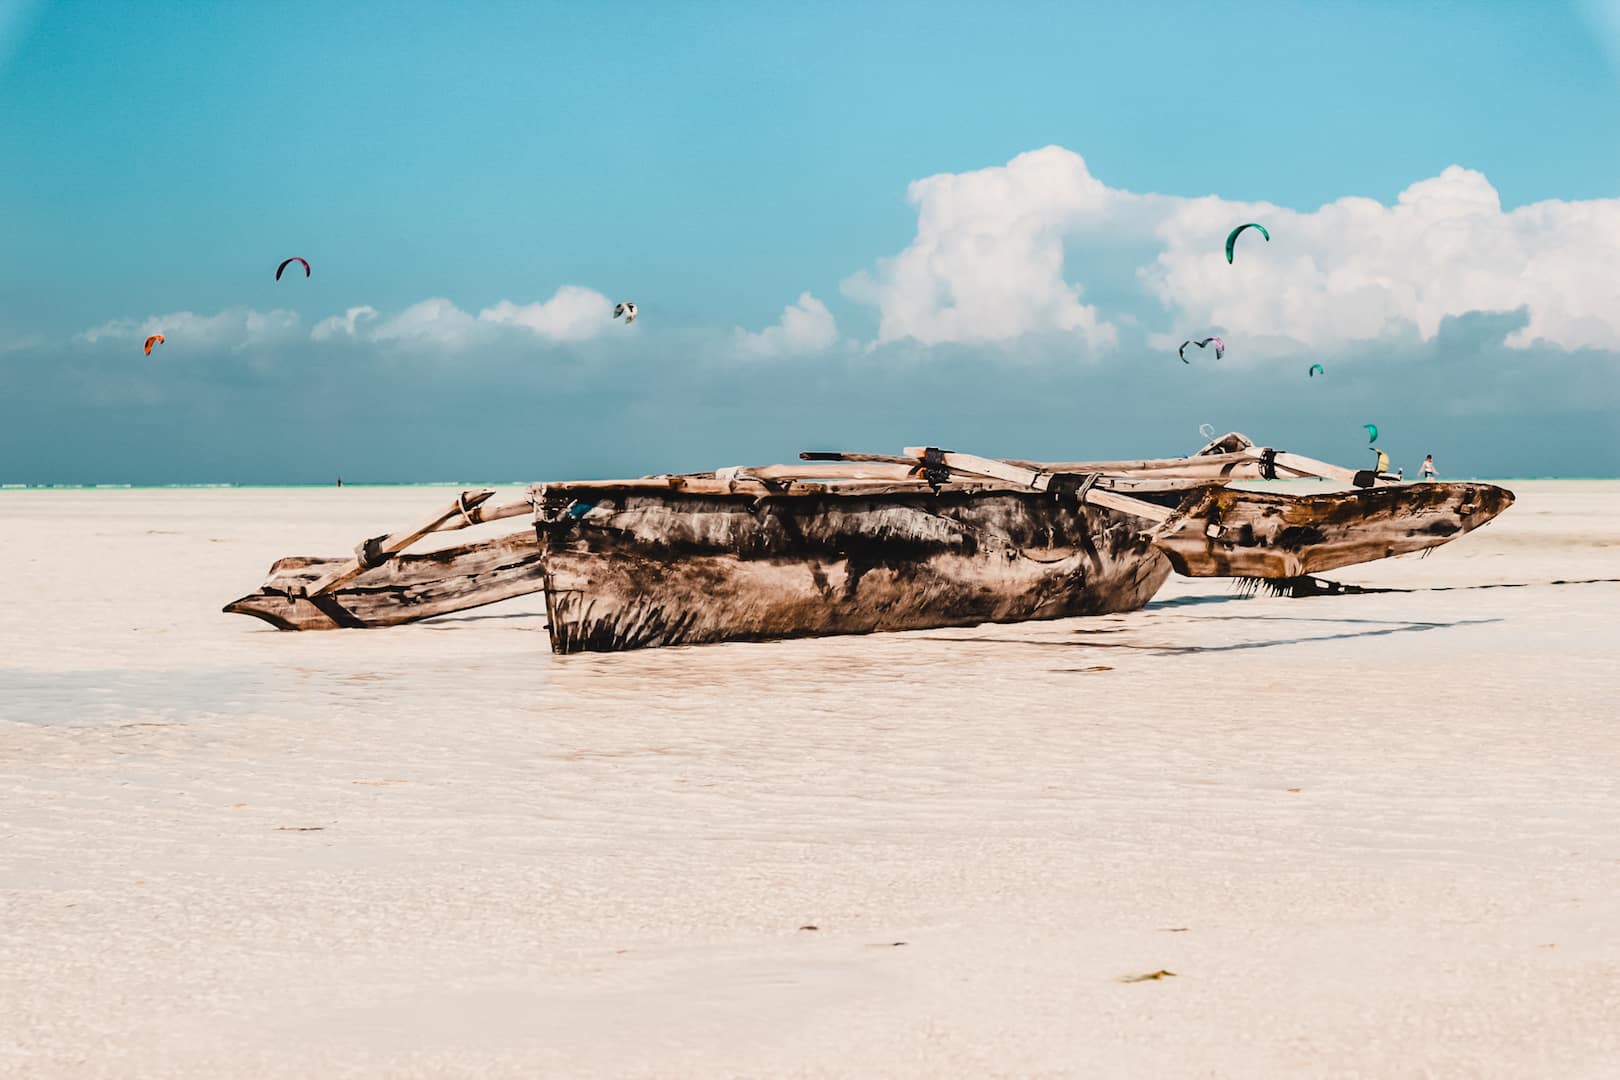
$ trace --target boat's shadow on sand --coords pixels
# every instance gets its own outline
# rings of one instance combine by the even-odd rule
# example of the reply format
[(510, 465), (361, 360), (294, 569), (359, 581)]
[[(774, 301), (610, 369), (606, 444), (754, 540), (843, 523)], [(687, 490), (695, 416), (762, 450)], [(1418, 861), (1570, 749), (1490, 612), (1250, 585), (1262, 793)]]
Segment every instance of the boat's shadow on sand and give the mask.
[[(1228, 621), (1245, 623), (1262, 622), (1361, 624), (1370, 627), (1329, 634), (1310, 634), (1207, 645), (1180, 645), (1115, 641), (1038, 639), (985, 636), (933, 635), (919, 636), (919, 640), (1092, 649), (1122, 649), (1171, 656), (1243, 651), (1312, 643), (1377, 637), (1503, 622), (1501, 618), (1471, 619), (1440, 622), (1356, 619), (1312, 618), (1269, 615), (1221, 616), (1199, 618), (1199, 622)], [(1090, 635), (1099, 631), (1080, 629), (1073, 633)]]

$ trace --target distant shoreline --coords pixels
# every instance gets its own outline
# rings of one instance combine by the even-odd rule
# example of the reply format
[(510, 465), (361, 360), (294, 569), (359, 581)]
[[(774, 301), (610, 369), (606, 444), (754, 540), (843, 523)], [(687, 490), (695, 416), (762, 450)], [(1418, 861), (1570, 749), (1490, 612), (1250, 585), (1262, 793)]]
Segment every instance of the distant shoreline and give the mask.
[[(133, 483), (44, 483), (0, 482), (0, 492), (28, 491), (161, 490), (314, 490), (340, 487), (334, 483), (183, 482), (137, 484)], [(373, 481), (343, 482), (342, 489), (421, 488), (526, 487), (541, 480), (480, 481)], [(1519, 482), (1599, 482), (1620, 480), (1620, 475), (1568, 476), (1479, 477), (1458, 475), (1441, 477), (1440, 481), (1477, 482), (1503, 484)], [(1298, 483), (1296, 479), (1277, 483)], [(1251, 481), (1264, 485), (1267, 481)]]

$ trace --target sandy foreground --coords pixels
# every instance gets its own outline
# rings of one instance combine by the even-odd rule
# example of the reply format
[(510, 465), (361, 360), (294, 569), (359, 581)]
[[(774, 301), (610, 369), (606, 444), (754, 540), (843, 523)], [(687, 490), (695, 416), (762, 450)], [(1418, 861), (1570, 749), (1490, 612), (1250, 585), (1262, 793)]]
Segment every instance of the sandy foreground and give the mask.
[(43, 1077), (652, 1076), (1610, 1076), (1620, 1069), (1620, 583), (1546, 585), (1555, 579), (1620, 578), (1620, 482), (1523, 482), (1506, 516), (1439, 552), (1327, 576), (1425, 591), (1299, 600), (1239, 597), (1223, 582), (1174, 580), (1151, 608), (1128, 617), (554, 659), (532, 599), (397, 630), (284, 635), (218, 608), (257, 585), (278, 555), (346, 553), (360, 538), (427, 518), (447, 495), (426, 489), (0, 492), (0, 1074)]

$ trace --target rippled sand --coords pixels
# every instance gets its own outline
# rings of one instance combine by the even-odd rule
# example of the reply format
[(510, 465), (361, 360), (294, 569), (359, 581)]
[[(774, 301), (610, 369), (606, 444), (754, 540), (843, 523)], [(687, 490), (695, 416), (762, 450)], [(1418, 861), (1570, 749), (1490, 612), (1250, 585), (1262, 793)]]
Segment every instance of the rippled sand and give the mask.
[(1514, 483), (1521, 501), (1493, 525), (1438, 552), (1328, 576), (1424, 591), (1298, 600), (1238, 597), (1224, 582), (1174, 579), (1154, 606), (1128, 617), (553, 659), (535, 600), (393, 630), (284, 635), (218, 608), (256, 585), (275, 556), (348, 552), (360, 538), (429, 517), (446, 493), (407, 490), (0, 492), (0, 1074), (35, 1076), (536, 1076), (1342, 1075), (1599, 1076), (1620, 1062), (1620, 584), (1543, 584), (1620, 575), (1620, 483)]

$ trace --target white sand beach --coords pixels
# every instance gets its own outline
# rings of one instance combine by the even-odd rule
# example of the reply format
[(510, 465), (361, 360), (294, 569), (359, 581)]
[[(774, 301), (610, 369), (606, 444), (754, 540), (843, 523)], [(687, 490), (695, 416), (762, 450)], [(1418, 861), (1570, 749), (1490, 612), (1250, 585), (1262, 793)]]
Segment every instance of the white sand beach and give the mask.
[(1549, 584), (1620, 576), (1620, 482), (1514, 482), (1519, 502), (1496, 522), (1434, 553), (1325, 575), (1417, 591), (1305, 599), (1238, 596), (1225, 581), (1174, 579), (1146, 611), (1091, 620), (553, 658), (538, 599), (391, 630), (288, 634), (218, 609), (256, 586), (277, 556), (344, 554), (362, 538), (421, 519), (447, 500), (434, 489), (3, 491), (0, 495), (0, 1075), (33, 1077), (1034, 1076), (1611, 1077), (1620, 1055), (1620, 583)]

